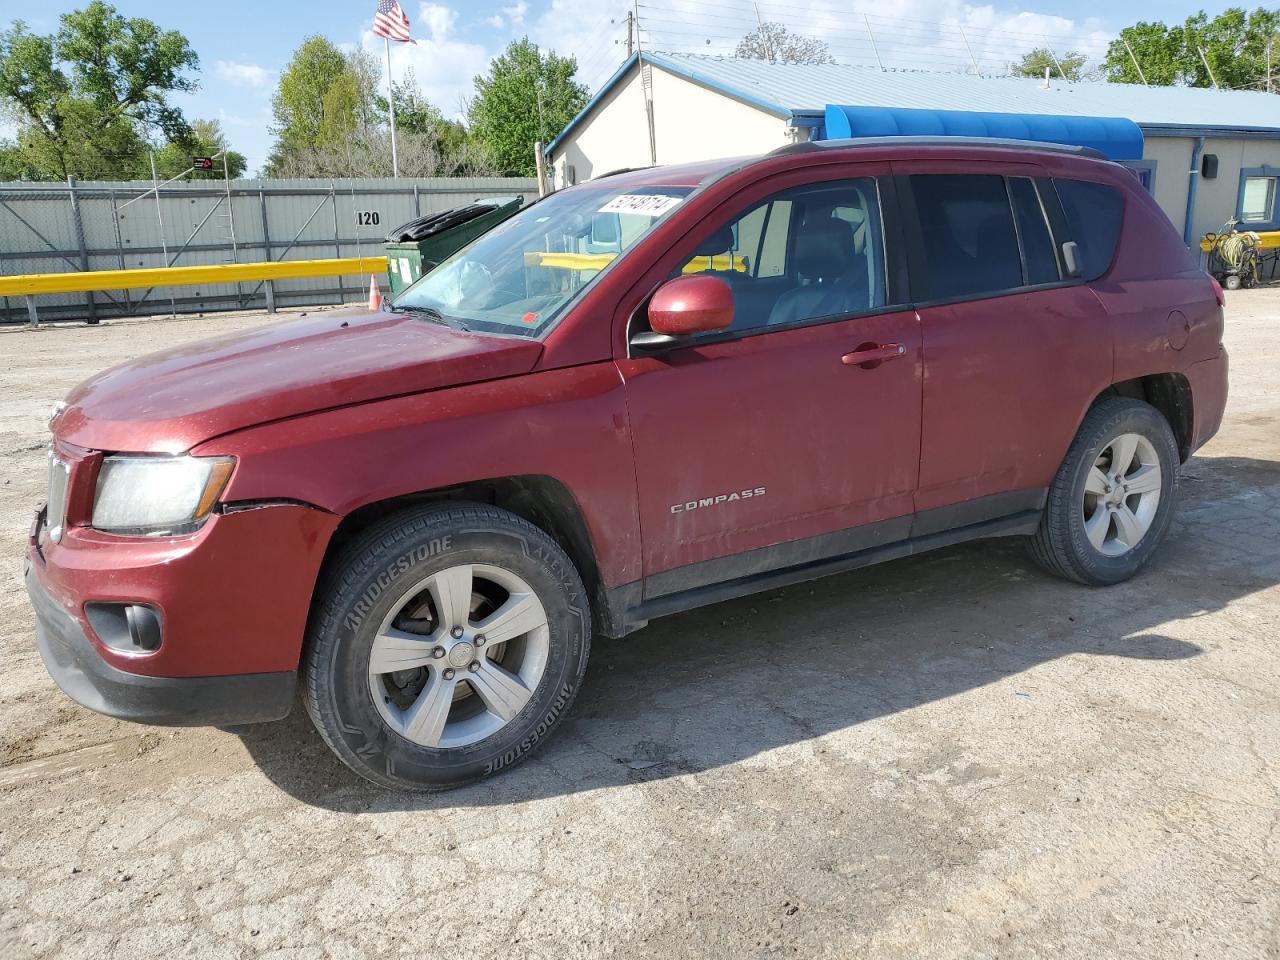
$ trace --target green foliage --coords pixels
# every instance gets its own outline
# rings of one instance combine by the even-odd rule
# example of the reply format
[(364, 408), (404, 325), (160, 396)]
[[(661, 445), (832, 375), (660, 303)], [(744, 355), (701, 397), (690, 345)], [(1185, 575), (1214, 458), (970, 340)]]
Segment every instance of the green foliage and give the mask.
[(534, 143), (551, 141), (586, 104), (588, 96), (585, 86), (575, 80), (577, 65), (574, 57), (562, 57), (550, 50), (544, 54), (527, 37), (511, 43), (491, 64), (487, 75), (475, 77), (476, 95), (469, 106), (468, 119), (472, 135), (484, 148), (498, 171), (505, 174), (529, 176), (536, 174)]
[(281, 76), (273, 102), (274, 132), (278, 138), (268, 163), (268, 175), (278, 176), (297, 172), (316, 151), (342, 151), (377, 122), (376, 88), (379, 74), (377, 61), (365, 51), (343, 52), (326, 37), (313, 36), (306, 39), (294, 54)]
[[(425, 98), (418, 86), (413, 71), (409, 70), (402, 81), (393, 84), (397, 130), (401, 141), (413, 144), (415, 148), (432, 151), (441, 161), (440, 175), (456, 175), (461, 172), (457, 168), (468, 149), (468, 131), (461, 122), (446, 118), (441, 110)], [(390, 112), (387, 98), (380, 95), (377, 99), (378, 113), (389, 123)]]
[(45, 36), (32, 34), (20, 20), (0, 34), (0, 101), (16, 118), (20, 129), (14, 148), (22, 155), (18, 167), (38, 179), (60, 179), (72, 174), (87, 179), (132, 176), (145, 159), (148, 137), (176, 141), (190, 136), (192, 131), (167, 95), (196, 89), (196, 82), (188, 73), (198, 68), (198, 58), (181, 32), (163, 30), (144, 18), (126, 18), (101, 0), (94, 0), (86, 8), (63, 15), (57, 33)]
[(155, 159), (158, 176), (162, 179), (168, 179), (182, 173), (191, 167), (193, 156), (214, 157), (215, 168), (211, 171), (195, 171), (190, 175), (191, 179), (224, 180), (224, 156), (226, 164), (225, 175), (233, 180), (244, 176), (247, 166), (247, 161), (243, 154), (230, 149), (228, 142), (218, 120), (196, 120), (191, 123), (191, 136), (181, 142), (172, 142), (156, 152)]
[[(1111, 43), (1103, 68), (1108, 79), (1119, 82), (1165, 85), (1212, 86), (1213, 82), (1200, 55), (1201, 49), (1220, 87), (1241, 89), (1265, 89), (1267, 85), (1267, 53), (1270, 46), (1272, 60), (1280, 59), (1280, 10), (1259, 8), (1251, 12), (1238, 8), (1229, 8), (1211, 19), (1203, 10), (1187, 18), (1182, 24), (1170, 26), (1157, 22), (1141, 22), (1122, 30), (1119, 37)], [(1124, 44), (1126, 40), (1133, 52), (1132, 58)]]
[(1056, 56), (1049, 47), (1036, 48), (1024, 55), (1019, 63), (1014, 66), (1013, 70), (1016, 75), (1032, 77), (1044, 77), (1046, 68), (1050, 71), (1050, 75), (1073, 81), (1081, 79), (1087, 56), (1074, 51), (1068, 51), (1061, 56)]

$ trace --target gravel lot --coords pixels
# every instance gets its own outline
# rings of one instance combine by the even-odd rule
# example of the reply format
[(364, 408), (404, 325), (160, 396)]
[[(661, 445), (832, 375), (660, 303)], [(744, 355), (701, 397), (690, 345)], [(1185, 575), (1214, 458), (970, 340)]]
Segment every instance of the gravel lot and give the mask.
[(45, 416), (51, 402), (98, 368), (168, 345), (266, 321), (250, 316), (0, 331), (0, 950), (3, 958), (80, 957), (829, 957), (1280, 958), (1280, 489), (1280, 290), (1231, 294), (1232, 397), (1222, 433), (1187, 466), (1180, 516), (1156, 563), (1133, 583), (1102, 591), (1072, 586), (1040, 574), (1013, 541), (974, 544), (661, 620), (624, 642), (598, 641), (585, 687), (570, 719), (537, 759), (486, 785), (430, 798), (389, 794), (354, 779), (323, 747), (299, 708), (288, 721), (245, 732), (152, 729), (115, 722), (75, 707), (50, 682), (32, 645), (32, 620), (20, 579), (25, 534), (44, 484)]

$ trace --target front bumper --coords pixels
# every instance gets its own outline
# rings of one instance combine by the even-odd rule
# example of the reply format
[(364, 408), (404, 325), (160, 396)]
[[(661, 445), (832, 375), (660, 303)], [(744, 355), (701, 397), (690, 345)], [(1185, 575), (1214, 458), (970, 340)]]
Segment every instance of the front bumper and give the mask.
[(36, 613), (36, 643), (43, 662), (58, 686), (72, 699), (91, 710), (124, 720), (159, 725), (235, 725), (283, 719), (290, 711), (297, 683), (296, 670), (224, 676), (165, 678), (129, 673), (105, 662), (79, 622), (54, 601), (40, 581), (36, 567), (29, 564), (24, 580)]

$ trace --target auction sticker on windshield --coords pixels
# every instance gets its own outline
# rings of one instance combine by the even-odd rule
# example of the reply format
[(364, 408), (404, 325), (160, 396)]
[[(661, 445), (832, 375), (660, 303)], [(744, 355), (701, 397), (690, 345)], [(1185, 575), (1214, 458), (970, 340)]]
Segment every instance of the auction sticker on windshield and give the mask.
[(598, 209), (600, 213), (628, 213), (656, 218), (680, 203), (683, 197), (652, 194), (622, 194)]

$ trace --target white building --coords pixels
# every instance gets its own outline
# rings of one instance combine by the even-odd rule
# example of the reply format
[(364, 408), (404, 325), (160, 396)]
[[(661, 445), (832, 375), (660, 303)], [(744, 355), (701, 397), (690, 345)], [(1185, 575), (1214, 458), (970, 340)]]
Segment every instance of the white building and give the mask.
[(1233, 218), (1256, 230), (1280, 229), (1277, 182), (1280, 177), (1280, 96), (1269, 93), (1085, 82), (878, 69), (864, 66), (773, 64), (745, 59), (645, 52), (630, 57), (546, 150), (554, 187), (576, 183), (616, 169), (763, 153), (795, 141), (826, 138), (827, 106), (892, 108), (898, 110), (961, 111), (992, 119), (1081, 118), (1128, 118), (1141, 130), (1140, 159), (1132, 163), (1189, 244)]

